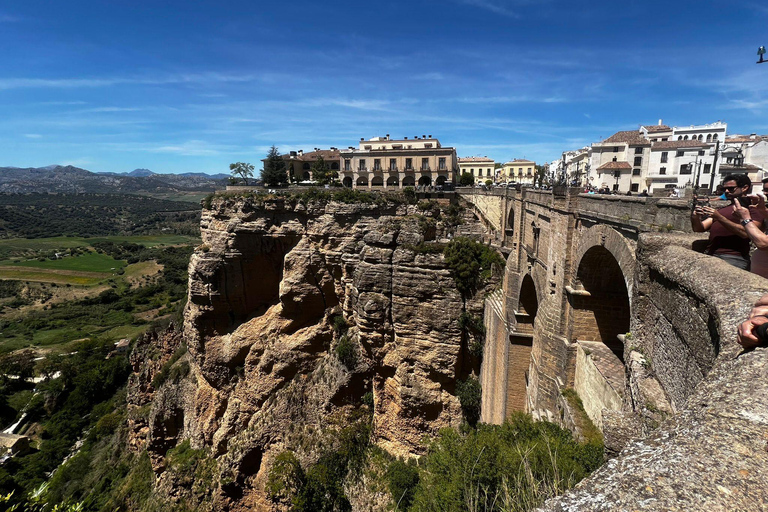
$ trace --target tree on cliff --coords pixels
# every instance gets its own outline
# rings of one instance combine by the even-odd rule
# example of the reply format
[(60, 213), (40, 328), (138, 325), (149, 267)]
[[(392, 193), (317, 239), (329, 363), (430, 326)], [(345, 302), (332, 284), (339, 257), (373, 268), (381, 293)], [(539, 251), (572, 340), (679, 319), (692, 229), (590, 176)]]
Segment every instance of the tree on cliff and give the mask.
[(312, 164), (311, 171), (313, 180), (321, 185), (332, 184), (338, 180), (338, 172), (329, 168), (327, 164), (321, 156), (318, 156), (317, 160)]
[(486, 280), (491, 277), (491, 268), (495, 265), (503, 267), (505, 263), (502, 257), (492, 249), (467, 237), (457, 237), (448, 244), (444, 250), (445, 261), (450, 270), (458, 290), (466, 307), (466, 300), (474, 295), (475, 291), (485, 284)]
[(248, 179), (253, 177), (254, 166), (250, 163), (239, 162), (233, 163), (229, 166), (231, 173), (234, 178), (238, 177), (243, 180), (244, 183), (247, 187), (248, 183)]
[(264, 167), (261, 173), (261, 177), (266, 186), (278, 186), (286, 183), (287, 181), (286, 165), (277, 148), (273, 145), (270, 149), (264, 162)]

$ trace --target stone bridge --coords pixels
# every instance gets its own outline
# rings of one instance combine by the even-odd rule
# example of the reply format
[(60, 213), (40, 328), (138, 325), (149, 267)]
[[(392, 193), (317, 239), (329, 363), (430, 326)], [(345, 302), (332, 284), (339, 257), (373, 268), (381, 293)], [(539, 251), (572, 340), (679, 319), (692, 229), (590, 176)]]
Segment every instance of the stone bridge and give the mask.
[(684, 200), (579, 194), (577, 190), (550, 192), (505, 190), (490, 192), (461, 190), (459, 196), (489, 228), (490, 241), (508, 257), (502, 289), (485, 299), (486, 343), (481, 375), (483, 389), (482, 420), (498, 424), (517, 410), (568, 426), (579, 435), (587, 417), (603, 432), (608, 453), (615, 457), (575, 491), (547, 504), (550, 510), (760, 510), (768, 508), (766, 434), (768, 430), (768, 367), (764, 348), (742, 354), (735, 340), (735, 327), (754, 303), (768, 288), (768, 281), (698, 252), (706, 238), (690, 232), (688, 204)]

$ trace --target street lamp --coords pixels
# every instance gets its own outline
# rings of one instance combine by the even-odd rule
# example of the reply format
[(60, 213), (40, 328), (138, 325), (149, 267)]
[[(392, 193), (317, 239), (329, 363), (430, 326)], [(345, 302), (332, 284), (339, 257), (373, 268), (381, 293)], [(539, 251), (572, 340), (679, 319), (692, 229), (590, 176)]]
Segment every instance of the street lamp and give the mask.
[(768, 62), (768, 61), (764, 60), (764, 56), (766, 52), (766, 50), (764, 46), (760, 46), (758, 49), (757, 54), (759, 57), (759, 61), (756, 63), (761, 63)]

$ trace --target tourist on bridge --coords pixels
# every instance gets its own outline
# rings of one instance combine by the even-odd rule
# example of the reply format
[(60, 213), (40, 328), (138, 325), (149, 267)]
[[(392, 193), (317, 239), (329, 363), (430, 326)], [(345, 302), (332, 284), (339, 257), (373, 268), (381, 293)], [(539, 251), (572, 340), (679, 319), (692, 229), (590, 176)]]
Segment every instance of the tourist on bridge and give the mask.
[(746, 208), (740, 205), (738, 202), (734, 203), (735, 209), (735, 213), (739, 216), (748, 236), (758, 249), (752, 253), (750, 271), (763, 277), (768, 278), (768, 235), (764, 234), (765, 223), (754, 222), (753, 216), (758, 212), (757, 218), (768, 219), (768, 209), (766, 209), (766, 194), (768, 194), (768, 177), (762, 181), (762, 190), (763, 194), (757, 196), (757, 204)]
[[(709, 243), (706, 250), (707, 254), (717, 257), (732, 265), (745, 270), (749, 269), (750, 257), (749, 259), (750, 242), (745, 225), (755, 220), (761, 226), (765, 216), (763, 211), (754, 210), (750, 221), (743, 220), (735, 213), (735, 205), (731, 205), (718, 209), (705, 205), (698, 205), (691, 211), (691, 225), (694, 232), (702, 232), (709, 231)], [(734, 202), (746, 199), (751, 187), (751, 181), (747, 175), (729, 175), (724, 178), (723, 187), (727, 199)]]

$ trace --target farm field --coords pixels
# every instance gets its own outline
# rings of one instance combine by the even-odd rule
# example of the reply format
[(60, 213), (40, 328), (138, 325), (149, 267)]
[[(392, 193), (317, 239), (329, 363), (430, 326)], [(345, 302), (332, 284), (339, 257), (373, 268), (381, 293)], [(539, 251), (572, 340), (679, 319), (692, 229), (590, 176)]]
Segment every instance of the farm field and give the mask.
[(188, 245), (199, 244), (200, 238), (184, 235), (168, 234), (170, 235), (121, 235), (94, 237), (73, 237), (63, 236), (44, 238), (20, 238), (0, 239), (0, 258), (6, 258), (13, 255), (20, 255), (37, 251), (51, 251), (81, 247), (88, 247), (94, 243), (107, 241), (115, 243), (133, 243), (149, 247), (173, 245)]

